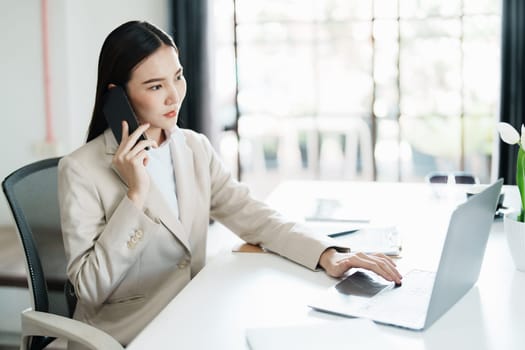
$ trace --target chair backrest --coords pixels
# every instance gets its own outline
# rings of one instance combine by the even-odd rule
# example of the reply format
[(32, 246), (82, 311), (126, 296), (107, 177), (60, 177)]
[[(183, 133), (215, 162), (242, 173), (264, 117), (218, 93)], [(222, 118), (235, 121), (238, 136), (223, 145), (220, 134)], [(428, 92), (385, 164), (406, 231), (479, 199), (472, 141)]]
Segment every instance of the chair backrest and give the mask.
[[(75, 302), (70, 300), (64, 295), (64, 291), (70, 287), (66, 273), (66, 261), (63, 241), (61, 231), (57, 187), (57, 166), (60, 158), (51, 158), (32, 163), (15, 171), (5, 178), (1, 184), (16, 225), (26, 261), (28, 284), (32, 298), (32, 306), (35, 311), (47, 312), (71, 317)], [(45, 337), (33, 337), (31, 344), (31, 349), (42, 349), (55, 338)], [(48, 290), (53, 295), (51, 299)]]
[(432, 172), (428, 174), (425, 178), (427, 183), (462, 184), (479, 184), (479, 179), (475, 175), (465, 172), (457, 171), (455, 172)]

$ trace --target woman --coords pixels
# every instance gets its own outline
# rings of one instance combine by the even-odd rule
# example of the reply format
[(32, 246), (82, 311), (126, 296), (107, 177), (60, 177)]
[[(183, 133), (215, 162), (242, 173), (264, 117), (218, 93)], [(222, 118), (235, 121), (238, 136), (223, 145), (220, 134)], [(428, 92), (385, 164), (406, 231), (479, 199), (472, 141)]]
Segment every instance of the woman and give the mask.
[[(104, 330), (126, 346), (152, 318), (157, 315), (204, 266), (207, 231), (210, 217), (221, 222), (247, 242), (257, 244), (311, 269), (322, 268), (331, 276), (340, 277), (351, 267), (362, 267), (372, 270), (390, 281), (401, 282), (401, 277), (392, 261), (384, 255), (355, 254), (328, 239), (322, 240), (308, 235), (297, 225), (286, 221), (273, 210), (251, 197), (247, 188), (233, 179), (204, 135), (176, 127), (177, 116), (186, 93), (186, 85), (176, 46), (168, 35), (149, 23), (133, 21), (122, 25), (109, 34), (104, 43), (100, 54), (95, 104), (86, 144), (62, 159), (59, 165), (59, 194), (63, 234), (68, 262), (67, 272), (79, 300), (73, 317)], [(102, 113), (103, 94), (116, 85), (124, 87), (141, 126), (129, 135), (127, 123), (122, 123), (122, 140), (115, 139)], [(147, 134), (147, 140), (137, 141), (142, 133)]]

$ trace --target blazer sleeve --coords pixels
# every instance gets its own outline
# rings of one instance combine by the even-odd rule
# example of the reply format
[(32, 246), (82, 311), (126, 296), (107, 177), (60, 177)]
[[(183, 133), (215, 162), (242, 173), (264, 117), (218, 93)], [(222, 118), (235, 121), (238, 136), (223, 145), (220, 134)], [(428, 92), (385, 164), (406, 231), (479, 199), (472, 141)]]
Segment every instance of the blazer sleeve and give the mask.
[(328, 237), (326, 239), (317, 237), (312, 234), (303, 226), (285, 219), (282, 215), (264, 203), (252, 197), (247, 186), (234, 179), (212, 147), (205, 138), (206, 146), (209, 153), (209, 162), (211, 178), (211, 216), (218, 220), (244, 240), (249, 243), (261, 246), (276, 253), (311, 269), (316, 269), (322, 252), (331, 246), (341, 251), (351, 251), (348, 247), (341, 246), (334, 240)]
[(62, 230), (66, 256), (68, 261), (67, 270), (68, 277), (74, 286), (79, 302), (97, 306), (103, 303), (123, 280), (126, 274), (158, 229), (160, 225), (139, 209), (124, 195), (111, 214), (106, 212), (94, 181), (92, 181), (93, 175), (76, 160), (71, 157), (65, 157), (59, 162), (58, 175), (58, 188)]

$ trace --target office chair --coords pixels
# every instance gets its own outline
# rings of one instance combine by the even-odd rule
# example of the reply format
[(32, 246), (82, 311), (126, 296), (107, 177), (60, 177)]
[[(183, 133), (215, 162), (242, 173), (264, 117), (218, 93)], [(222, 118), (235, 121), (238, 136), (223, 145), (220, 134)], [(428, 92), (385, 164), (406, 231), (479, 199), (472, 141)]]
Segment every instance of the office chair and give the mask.
[[(57, 166), (60, 158), (51, 158), (32, 163), (15, 171), (4, 179), (2, 187), (14, 219), (25, 258), (28, 285), (32, 299), (32, 308), (23, 311), (21, 315), (22, 331), (21, 349), (40, 350), (44, 348), (57, 338), (62, 338), (80, 343), (92, 349), (124, 349), (119, 343), (105, 332), (71, 318), (76, 304), (73, 288), (66, 276), (66, 261), (61, 231), (57, 190)], [(50, 291), (52, 296), (59, 296), (50, 298)]]
[(451, 184), (479, 184), (479, 179), (475, 176), (471, 174), (466, 172), (457, 171), (455, 172), (432, 172), (428, 174), (425, 178), (426, 182), (436, 184), (436, 183)]

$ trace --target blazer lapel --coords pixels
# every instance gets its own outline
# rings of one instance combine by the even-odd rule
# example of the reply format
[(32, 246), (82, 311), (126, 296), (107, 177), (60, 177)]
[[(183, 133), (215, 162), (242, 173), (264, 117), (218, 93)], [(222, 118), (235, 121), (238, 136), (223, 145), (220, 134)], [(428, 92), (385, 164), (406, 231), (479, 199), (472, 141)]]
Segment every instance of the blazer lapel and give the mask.
[[(171, 233), (177, 237), (187, 250), (191, 252), (189, 241), (189, 230), (183, 225), (169, 208), (169, 206), (160, 190), (155, 183), (151, 182), (149, 192), (145, 204), (145, 209), (154, 217), (158, 218), (168, 229)], [(105, 131), (106, 151), (107, 154), (115, 154), (118, 145), (110, 129)], [(111, 167), (127, 188), (127, 184), (112, 163)], [(179, 194), (179, 185), (177, 181), (177, 194), (179, 205), (179, 213), (181, 212), (181, 208)]]
[(146, 200), (145, 207), (153, 216), (158, 217), (173, 235), (177, 237), (179, 241), (183, 244), (188, 251), (191, 252), (191, 247), (189, 241), (189, 233), (170, 208), (159, 188), (154, 183), (150, 183), (150, 190)]
[(176, 128), (173, 132), (172, 138), (172, 142), (170, 143), (172, 159), (175, 175), (176, 189), (180, 220), (184, 228), (188, 235), (191, 232), (193, 216), (195, 212), (195, 198), (193, 198), (196, 186), (195, 181), (195, 177), (193, 153), (186, 143), (186, 140), (184, 135), (180, 129)]

